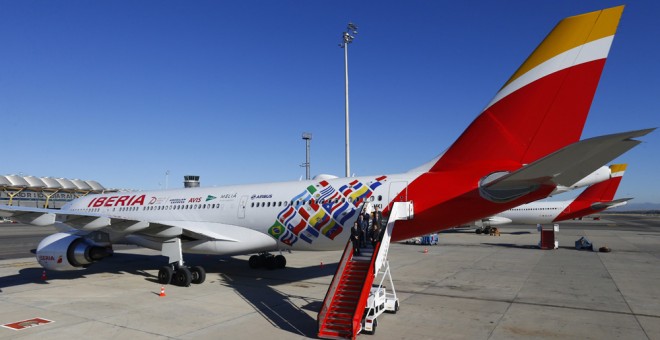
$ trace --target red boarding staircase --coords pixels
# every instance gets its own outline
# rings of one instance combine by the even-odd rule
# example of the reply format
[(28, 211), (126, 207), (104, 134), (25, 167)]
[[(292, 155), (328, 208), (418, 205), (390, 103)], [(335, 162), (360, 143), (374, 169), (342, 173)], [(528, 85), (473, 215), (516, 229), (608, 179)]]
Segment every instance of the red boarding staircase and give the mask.
[(384, 264), (386, 260), (391, 234), (394, 224), (397, 220), (410, 219), (413, 215), (413, 207), (412, 202), (394, 202), (388, 224), (381, 241), (373, 248), (362, 248), (360, 256), (353, 256), (352, 243), (348, 241), (336, 272), (327, 292), (317, 319), (319, 329), (318, 337), (328, 339), (355, 339), (357, 335), (362, 329), (362, 323), (367, 302), (375, 276)]

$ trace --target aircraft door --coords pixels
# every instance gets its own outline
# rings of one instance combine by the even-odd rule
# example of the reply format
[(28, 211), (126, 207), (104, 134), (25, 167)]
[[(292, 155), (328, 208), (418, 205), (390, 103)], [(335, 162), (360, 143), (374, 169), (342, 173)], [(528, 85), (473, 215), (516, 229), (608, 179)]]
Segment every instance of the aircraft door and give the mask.
[(248, 199), (248, 196), (241, 196), (238, 208), (238, 218), (241, 219), (245, 218), (246, 208), (247, 203)]
[(398, 202), (405, 202), (408, 200), (407, 195), (407, 191), (408, 181), (397, 181), (390, 183), (389, 192), (389, 203)]

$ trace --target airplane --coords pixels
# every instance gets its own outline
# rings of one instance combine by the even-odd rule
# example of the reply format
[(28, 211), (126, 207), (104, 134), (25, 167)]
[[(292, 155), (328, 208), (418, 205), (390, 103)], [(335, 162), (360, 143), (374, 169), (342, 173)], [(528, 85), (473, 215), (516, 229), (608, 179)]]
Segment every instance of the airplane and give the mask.
[(582, 217), (609, 209), (625, 205), (631, 198), (613, 199), (627, 166), (626, 164), (615, 164), (610, 167), (612, 174), (610, 179), (591, 185), (575, 198), (570, 200), (546, 202), (533, 202), (510, 209), (476, 222), (477, 227), (476, 234), (489, 233), (491, 226), (510, 224), (548, 224)]
[[(564, 19), (556, 26), (498, 92), (495, 97), (449, 148), (431, 161), (404, 173), (343, 178), (331, 176), (305, 181), (89, 195), (73, 200), (59, 210), (8, 206), (0, 206), (0, 214), (25, 223), (39, 225), (54, 225), (60, 231), (40, 241), (36, 254), (39, 264), (50, 271), (82, 269), (110, 255), (112, 244), (126, 242), (161, 251), (169, 263), (159, 269), (158, 282), (187, 286), (205, 281), (204, 267), (184, 265), (183, 253), (226, 255), (251, 254), (249, 266), (286, 267), (282, 250), (336, 250), (344, 247), (348, 239), (351, 225), (366, 202), (379, 206), (386, 217), (395, 202), (414, 201), (414, 219), (398, 221), (392, 235), (392, 241), (402, 240), (477, 220), (548, 196), (558, 187), (570, 186), (640, 143), (636, 138), (650, 133), (653, 129), (636, 130), (579, 140), (624, 6), (619, 6)], [(280, 250), (280, 255), (269, 254)]]

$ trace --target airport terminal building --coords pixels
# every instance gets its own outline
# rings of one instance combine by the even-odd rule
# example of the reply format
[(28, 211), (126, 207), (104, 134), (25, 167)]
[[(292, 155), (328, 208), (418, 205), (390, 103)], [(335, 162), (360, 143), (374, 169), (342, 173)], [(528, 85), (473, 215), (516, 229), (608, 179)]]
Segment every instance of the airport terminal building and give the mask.
[(113, 192), (118, 191), (114, 189), (108, 189), (104, 187), (96, 181), (90, 180), (71, 179), (61, 178), (10, 175), (0, 176), (0, 204), (18, 206), (45, 208), (54, 208), (58, 209), (68, 202), (76, 198), (91, 194)]

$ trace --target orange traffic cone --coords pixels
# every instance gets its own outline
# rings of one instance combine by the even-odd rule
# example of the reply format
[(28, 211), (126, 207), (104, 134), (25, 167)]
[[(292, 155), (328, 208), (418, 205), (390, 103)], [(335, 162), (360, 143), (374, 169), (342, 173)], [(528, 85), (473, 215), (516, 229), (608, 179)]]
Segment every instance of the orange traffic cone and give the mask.
[(47, 271), (43, 270), (41, 278), (41, 280), (45, 280), (43, 281), (47, 280), (47, 277), (46, 272)]
[(159, 295), (159, 297), (164, 297), (166, 296), (165, 292), (164, 285), (161, 286), (161, 291)]

